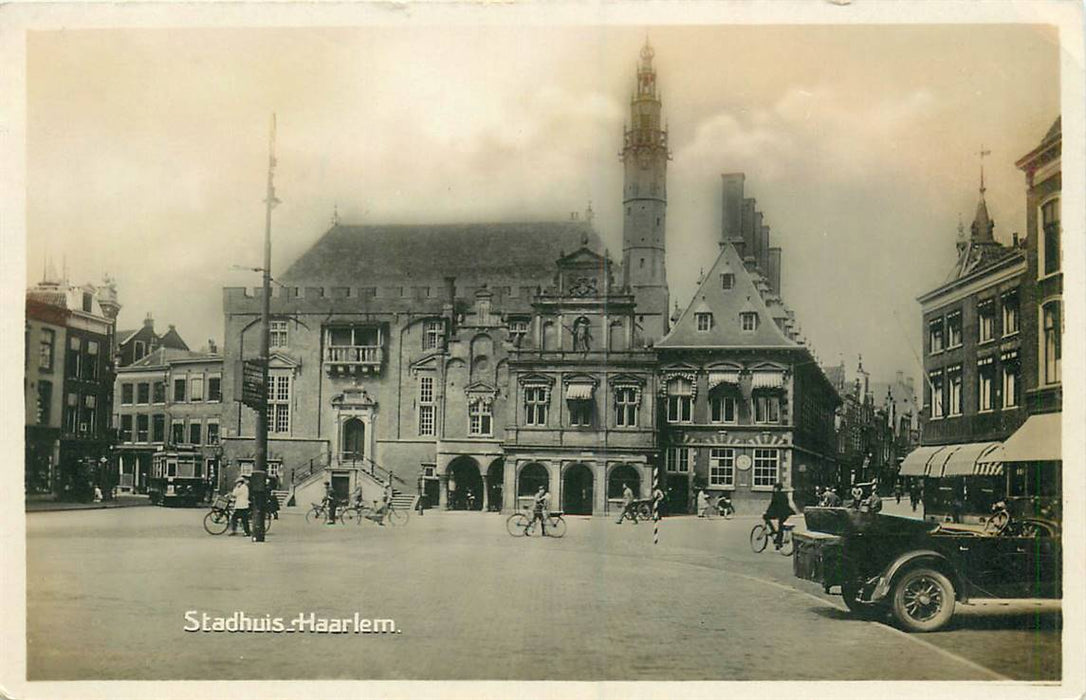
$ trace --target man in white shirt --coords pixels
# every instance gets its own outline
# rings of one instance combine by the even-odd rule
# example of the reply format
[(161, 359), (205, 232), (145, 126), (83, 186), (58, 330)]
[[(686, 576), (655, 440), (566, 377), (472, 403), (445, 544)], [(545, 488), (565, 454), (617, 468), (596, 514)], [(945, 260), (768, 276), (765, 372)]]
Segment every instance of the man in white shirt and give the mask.
[(248, 483), (245, 477), (239, 477), (236, 482), (232, 494), (234, 501), (234, 510), (231, 518), (229, 535), (233, 536), (237, 534), (237, 523), (240, 518), (242, 522), (244, 534), (250, 536), (250, 524), (249, 519), (250, 509), (249, 492)]

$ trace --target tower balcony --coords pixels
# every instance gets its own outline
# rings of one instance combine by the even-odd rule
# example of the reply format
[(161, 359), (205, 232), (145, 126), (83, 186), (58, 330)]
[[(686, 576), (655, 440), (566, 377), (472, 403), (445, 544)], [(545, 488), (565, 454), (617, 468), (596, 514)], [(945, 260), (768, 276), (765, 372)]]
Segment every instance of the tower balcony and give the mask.
[(324, 365), (329, 376), (342, 376), (366, 374), (379, 374), (383, 363), (384, 355), (382, 346), (373, 345), (351, 345), (347, 346), (329, 346), (325, 348)]

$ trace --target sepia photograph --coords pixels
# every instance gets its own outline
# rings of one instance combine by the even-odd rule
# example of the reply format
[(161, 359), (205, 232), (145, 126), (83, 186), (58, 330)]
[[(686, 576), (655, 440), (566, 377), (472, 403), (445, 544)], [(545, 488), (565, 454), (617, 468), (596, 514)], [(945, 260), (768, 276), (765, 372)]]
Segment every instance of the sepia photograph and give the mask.
[(6, 477), (5, 538), (3, 691), (14, 697), (636, 697), (783, 696), (1079, 697), (1083, 692), (1083, 65), (1082, 3), (1043, 0), (1015, 3), (554, 4), (214, 4), (9, 6), (0, 45), (6, 58), (3, 217), (5, 304), (5, 387), (21, 379), (24, 411), (5, 412)]

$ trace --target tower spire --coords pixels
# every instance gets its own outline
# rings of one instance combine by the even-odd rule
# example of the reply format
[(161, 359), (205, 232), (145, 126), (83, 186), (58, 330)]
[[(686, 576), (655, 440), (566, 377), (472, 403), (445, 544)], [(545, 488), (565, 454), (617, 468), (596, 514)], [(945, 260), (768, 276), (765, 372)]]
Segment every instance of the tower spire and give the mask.
[(982, 199), (986, 190), (984, 176), (983, 158), (987, 156), (991, 155), (991, 151), (984, 148), (982, 143), (981, 149), (978, 153), (980, 160), (980, 185), (979, 189)]

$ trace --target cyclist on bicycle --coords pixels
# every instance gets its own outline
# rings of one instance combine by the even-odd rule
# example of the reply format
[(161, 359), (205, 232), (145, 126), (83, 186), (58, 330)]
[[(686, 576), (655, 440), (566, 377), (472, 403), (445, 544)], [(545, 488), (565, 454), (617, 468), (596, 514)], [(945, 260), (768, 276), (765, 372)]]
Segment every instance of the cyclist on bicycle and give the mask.
[(336, 517), (337, 499), (330, 482), (324, 482), (326, 492), (323, 500), (326, 507), (327, 508), (328, 518), (326, 522), (327, 525), (334, 525), (336, 521)]
[[(782, 483), (778, 482), (774, 486), (769, 506), (763, 515), (763, 519), (770, 530), (774, 532), (774, 544), (776, 549), (781, 549), (785, 522), (794, 512), (784, 491)], [(773, 525), (773, 519), (778, 523), (775, 529)]]
[(549, 504), (549, 495), (545, 486), (541, 484), (533, 501), (533, 515), (529, 527), (530, 529), (537, 519), (540, 523), (542, 536), (546, 536), (546, 514)]
[(383, 488), (382, 496), (375, 509), (372, 518), (379, 525), (384, 526), (386, 517), (387, 517), (393, 497), (393, 489), (391, 475)]

